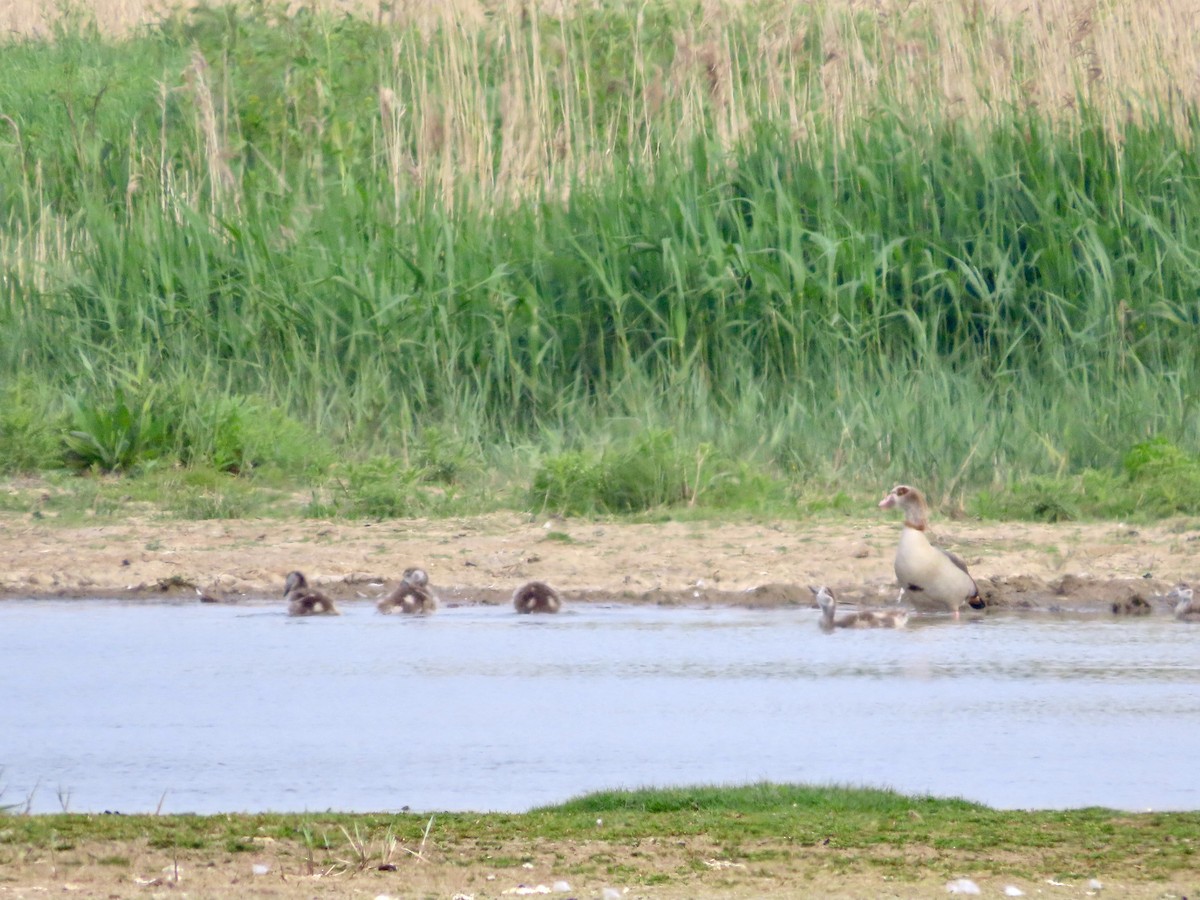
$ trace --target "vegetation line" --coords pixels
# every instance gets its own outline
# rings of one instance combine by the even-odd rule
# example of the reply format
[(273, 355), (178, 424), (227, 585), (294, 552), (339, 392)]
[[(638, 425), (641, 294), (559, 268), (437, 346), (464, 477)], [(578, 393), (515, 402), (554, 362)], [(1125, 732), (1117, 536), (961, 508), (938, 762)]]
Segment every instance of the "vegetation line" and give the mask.
[[(0, 472), (185, 470), (301, 484), (311, 490), (310, 515), (386, 515), (512, 506), (570, 512), (617, 512), (652, 508), (781, 509), (795, 503), (795, 484), (832, 491), (918, 479), (932, 495), (994, 515), (1190, 514), (1200, 510), (1197, 223), (1200, 215), (1194, 46), (1177, 5), (1163, 2), (1022, 13), (1005, 4), (885, 4), (868, 12), (848, 3), (575, 4), (564, 11), (498, 0), (440, 13), (399, 7), (375, 19), (264, 4), (193, 8), (118, 37), (76, 12), (59, 20), (51, 37), (9, 37), (0, 61)], [(244, 513), (229, 483), (199, 474), (188, 516)]]

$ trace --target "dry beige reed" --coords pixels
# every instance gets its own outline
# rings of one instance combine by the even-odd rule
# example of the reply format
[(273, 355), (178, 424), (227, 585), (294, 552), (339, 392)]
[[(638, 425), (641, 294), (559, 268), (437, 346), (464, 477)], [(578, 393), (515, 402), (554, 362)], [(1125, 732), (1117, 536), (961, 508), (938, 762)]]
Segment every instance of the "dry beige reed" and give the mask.
[[(417, 26), (423, 38), (398, 40), (393, 51), (393, 75), (383, 74), (379, 88), (378, 140), (396, 197), (433, 191), (444, 204), (515, 202), (538, 196), (564, 198), (576, 182), (602, 177), (618, 165), (636, 165), (702, 137), (732, 147), (761, 119), (787, 123), (799, 141), (818, 131), (844, 136), (885, 108), (919, 125), (953, 119), (982, 124), (1028, 110), (1048, 119), (1070, 122), (1084, 103), (1117, 134), (1128, 120), (1168, 112), (1185, 133), (1187, 111), (1200, 103), (1200, 0), (1050, 0), (1025, 4), (1008, 0), (831, 0), (816, 4), (794, 0), (710, 0), (672, 34), (652, 33), (643, 23), (646, 7), (631, 4), (635, 22), (628, 36), (631, 66), (619, 84), (605, 86), (622, 96), (623, 122), (597, 116), (587, 48), (567, 23), (585, 2), (510, 0), (397, 0), (322, 0), (326, 9), (355, 12), (389, 24)], [(228, 141), (237, 131), (199, 59), (179, 76), (194, 98), (205, 143), (213, 206), (237, 205), (237, 187), (226, 162)], [(120, 32), (165, 14), (165, 0), (93, 0), (81, 4), (108, 33)], [(48, 34), (51, 24), (40, 0), (21, 0), (0, 11), (0, 27), (19, 34)]]

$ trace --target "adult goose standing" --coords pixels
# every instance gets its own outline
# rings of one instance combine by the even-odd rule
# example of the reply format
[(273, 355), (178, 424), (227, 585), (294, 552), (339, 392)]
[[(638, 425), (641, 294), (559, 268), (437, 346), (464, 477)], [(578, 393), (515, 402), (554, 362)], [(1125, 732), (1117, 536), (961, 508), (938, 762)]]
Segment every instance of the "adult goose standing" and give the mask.
[(415, 567), (406, 569), (399, 585), (389, 594), (378, 602), (377, 609), (382, 613), (391, 613), (397, 611), (407, 614), (427, 614), (435, 611), (438, 604), (437, 596), (429, 585), (429, 579), (425, 570)]
[(560, 595), (552, 586), (540, 581), (530, 581), (517, 588), (513, 595), (513, 605), (518, 613), (556, 613), (561, 609), (562, 603)]
[(881, 508), (899, 507), (904, 513), (904, 523), (894, 563), (895, 572), (902, 589), (902, 594), (916, 609), (924, 611), (951, 611), (956, 619), (962, 606), (965, 602), (975, 609), (983, 609), (985, 604), (964, 562), (957, 556), (931, 544), (927, 538), (928, 509), (921, 491), (906, 485), (898, 485), (891, 490), (879, 504)]
[(298, 571), (293, 571), (287, 574), (284, 593), (288, 606), (288, 616), (341, 615), (332, 599), (322, 591), (309, 586), (304, 575)]
[(1174, 614), (1177, 619), (1188, 622), (1200, 622), (1200, 603), (1195, 602), (1193, 588), (1186, 583), (1178, 585), (1169, 592), (1167, 596), (1170, 600), (1175, 601)]
[(837, 601), (832, 592), (826, 585), (816, 588), (809, 586), (823, 614), (819, 624), (823, 631), (832, 631), (836, 628), (905, 628), (909, 613), (904, 609), (887, 610), (863, 610), (835, 619)]

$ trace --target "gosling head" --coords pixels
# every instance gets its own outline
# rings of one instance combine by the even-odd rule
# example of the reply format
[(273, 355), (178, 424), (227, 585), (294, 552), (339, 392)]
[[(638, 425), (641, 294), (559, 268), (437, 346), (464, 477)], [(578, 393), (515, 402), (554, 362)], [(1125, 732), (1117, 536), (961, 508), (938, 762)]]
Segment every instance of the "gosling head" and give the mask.
[(429, 581), (427, 572), (421, 568), (417, 567), (409, 567), (403, 574), (403, 581), (415, 587), (424, 587), (428, 585)]
[(291, 571), (286, 577), (284, 593), (285, 596), (294, 590), (308, 587), (305, 576), (300, 571)]
[(836, 601), (830, 589), (823, 585), (818, 588), (810, 586), (810, 590), (814, 595), (816, 602), (823, 612), (831, 611), (836, 606)]
[(1166, 596), (1168, 600), (1173, 603), (1175, 614), (1179, 616), (1185, 615), (1194, 609), (1193, 604), (1193, 599), (1194, 595), (1192, 586), (1185, 583), (1177, 584)]
[(1185, 583), (1180, 583), (1173, 588), (1167, 595), (1168, 599), (1178, 602), (1189, 602), (1193, 599), (1194, 593), (1192, 587)]

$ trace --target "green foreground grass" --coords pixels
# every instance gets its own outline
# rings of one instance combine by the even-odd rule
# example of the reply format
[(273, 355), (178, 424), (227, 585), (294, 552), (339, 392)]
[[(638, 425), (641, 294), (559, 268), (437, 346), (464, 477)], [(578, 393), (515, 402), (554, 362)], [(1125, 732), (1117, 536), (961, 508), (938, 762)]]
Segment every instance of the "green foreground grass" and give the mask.
[[(1103, 876), (1150, 881), (1197, 877), (1200, 813), (1123, 813), (1100, 809), (1061, 811), (998, 811), (961, 800), (903, 796), (889, 791), (761, 783), (749, 786), (603, 792), (523, 814), (347, 814), (325, 813), (250, 815), (9, 815), (0, 817), (0, 859), (54, 852), (64, 855), (84, 843), (100, 854), (104, 844), (129, 844), (166, 851), (235, 854), (258, 852), (266, 839), (289, 848), (295, 859), (319, 868), (352, 863), (366, 869), (388, 863), (397, 847), (455, 857), (457, 865), (482, 864), (494, 869), (518, 867), (561, 844), (584, 841), (628, 848), (648, 839), (702, 839), (708, 852), (726, 860), (754, 864), (813, 847), (827, 848), (837, 870), (883, 872), (901, 881), (916, 877), (917, 870), (955, 876), (967, 866), (979, 876), (1072, 880)], [(602, 851), (574, 872), (564, 868), (565, 874), (617, 874), (649, 883), (672, 877), (670, 872), (605, 871)]]

